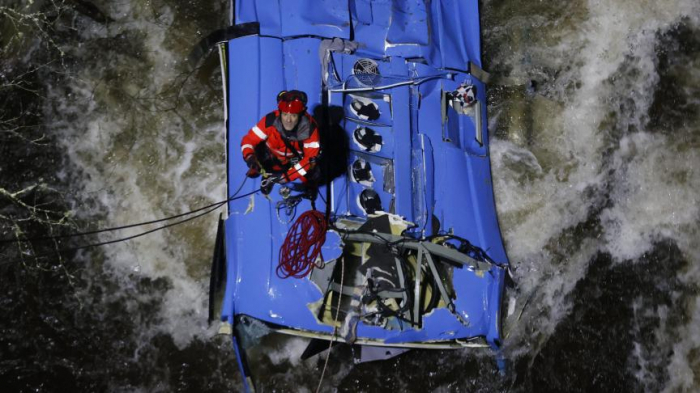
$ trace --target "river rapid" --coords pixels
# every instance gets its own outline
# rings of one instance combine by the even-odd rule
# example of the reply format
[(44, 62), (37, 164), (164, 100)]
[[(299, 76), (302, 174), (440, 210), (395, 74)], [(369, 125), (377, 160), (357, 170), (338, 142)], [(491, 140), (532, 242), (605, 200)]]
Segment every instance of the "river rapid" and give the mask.
[[(511, 364), (507, 375), (499, 375), (490, 351), (410, 352), (384, 363), (352, 365), (350, 350), (339, 345), (331, 353), (322, 391), (650, 391), (687, 392), (700, 390), (700, 201), (700, 4), (695, 0), (598, 0), (561, 2), (482, 0), (483, 66), (491, 74), (489, 96), (492, 173), (499, 218), (516, 285), (507, 292), (504, 353)], [(218, 57), (213, 53), (192, 69), (186, 58), (197, 41), (227, 23), (227, 1), (125, 0), (0, 0), (0, 230), (3, 239), (57, 235), (158, 219), (225, 199), (223, 102)], [(241, 391), (241, 381), (230, 342), (207, 323), (208, 277), (216, 228), (216, 214), (126, 242), (56, 254), (56, 250), (135, 235), (154, 226), (52, 241), (2, 243), (0, 258), (0, 384), (6, 392), (172, 392)], [(316, 391), (326, 354), (301, 362), (305, 340), (266, 337), (251, 355), (262, 391)]]

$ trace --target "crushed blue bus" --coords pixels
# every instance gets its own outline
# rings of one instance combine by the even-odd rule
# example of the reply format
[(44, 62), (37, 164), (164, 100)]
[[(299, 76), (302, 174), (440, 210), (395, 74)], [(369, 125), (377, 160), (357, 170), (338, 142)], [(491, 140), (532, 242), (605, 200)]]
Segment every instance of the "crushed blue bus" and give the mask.
[[(497, 353), (501, 344), (500, 315), (508, 263), (497, 219), (492, 185), (487, 120), (485, 74), (482, 70), (478, 0), (407, 1), (403, 3), (384, 0), (271, 1), (237, 0), (232, 3), (231, 26), (218, 46), (224, 80), (228, 197), (260, 189), (261, 179), (248, 179), (239, 190), (248, 169), (240, 154), (240, 138), (262, 117), (276, 107), (276, 95), (283, 90), (301, 90), (308, 94), (308, 111), (317, 119), (321, 132), (323, 182), (312, 196), (297, 185), (277, 185), (267, 197), (259, 193), (230, 201), (220, 224), (212, 276), (212, 295), (221, 287), (220, 317), (221, 331), (232, 335), (243, 374), (249, 378), (240, 330), (254, 321), (275, 332), (309, 338), (311, 342), (332, 340), (361, 347), (359, 361), (382, 359), (409, 349), (492, 347)], [(280, 247), (297, 215), (314, 208), (325, 213), (331, 225), (322, 251), (323, 261), (305, 278), (280, 278), (276, 273)]]

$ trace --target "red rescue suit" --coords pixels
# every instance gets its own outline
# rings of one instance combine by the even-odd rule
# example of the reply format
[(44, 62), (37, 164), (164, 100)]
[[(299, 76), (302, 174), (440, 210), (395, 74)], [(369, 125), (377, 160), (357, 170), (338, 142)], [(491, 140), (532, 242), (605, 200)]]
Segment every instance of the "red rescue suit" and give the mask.
[[(248, 131), (241, 141), (241, 149), (244, 160), (248, 158), (251, 154), (255, 154), (255, 147), (265, 140), (267, 149), (280, 165), (271, 170), (286, 170), (285, 176), (288, 181), (300, 180), (306, 182), (306, 176), (314, 167), (320, 152), (320, 141), (318, 128), (313, 118), (307, 113), (300, 114), (299, 120), (293, 131), (286, 131), (282, 125), (280, 110), (275, 110), (264, 117)], [(286, 137), (287, 143), (282, 139)], [(290, 148), (296, 150), (296, 154)]]

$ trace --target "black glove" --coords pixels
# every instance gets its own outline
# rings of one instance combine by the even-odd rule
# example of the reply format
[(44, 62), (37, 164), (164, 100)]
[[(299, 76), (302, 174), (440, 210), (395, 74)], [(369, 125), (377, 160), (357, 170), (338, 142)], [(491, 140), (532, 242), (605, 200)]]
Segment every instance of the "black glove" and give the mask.
[(254, 178), (260, 176), (260, 166), (257, 161), (254, 155), (255, 154), (251, 154), (247, 157), (246, 157), (245, 161), (249, 169), (246, 174), (247, 177)]

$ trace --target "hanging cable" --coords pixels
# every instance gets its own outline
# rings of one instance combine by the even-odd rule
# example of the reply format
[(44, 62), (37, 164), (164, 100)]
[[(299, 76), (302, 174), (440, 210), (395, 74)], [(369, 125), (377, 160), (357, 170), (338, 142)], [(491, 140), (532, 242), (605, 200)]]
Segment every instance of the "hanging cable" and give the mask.
[[(98, 230), (59, 235), (20, 239), (0, 239), (0, 244), (7, 243), (24, 243), (43, 240), (56, 240), (65, 238), (69, 238), (114, 231), (152, 224), (179, 218), (196, 213), (200, 213), (194, 216), (131, 236), (103, 242), (89, 244), (81, 246), (57, 250), (47, 253), (34, 256), (35, 259), (46, 257), (56, 254), (101, 246), (131, 240), (164, 229), (187, 222), (213, 212), (225, 204), (229, 202), (249, 196), (261, 191), (261, 187), (255, 190), (246, 194), (237, 196), (247, 180), (245, 176), (243, 181), (232, 197), (191, 211), (160, 219)], [(320, 252), (320, 248), (325, 240), (325, 226), (326, 222), (322, 217), (323, 229), (322, 233), (323, 239), (315, 248), (314, 252), (317, 256)], [(19, 261), (6, 261), (0, 263), (0, 265), (5, 265)]]
[[(215, 206), (210, 209), (191, 217), (178, 221), (171, 223), (134, 235), (122, 238), (96, 243), (89, 244), (81, 246), (70, 248), (60, 250), (59, 252), (65, 252), (96, 247), (130, 240), (147, 235), (151, 233), (187, 222), (208, 214), (216, 210), (224, 204), (220, 204)], [(247, 196), (246, 194), (241, 197)]]
[(320, 392), (323, 381), (328, 364), (330, 356), (331, 350), (337, 336), (338, 323), (341, 306), (342, 294), (343, 293), (342, 289), (344, 285), (345, 265), (344, 258), (340, 258), (341, 264), (341, 274), (340, 287), (341, 289), (338, 293), (338, 300), (334, 320), (333, 327), (333, 331), (329, 344), (328, 350), (320, 378), (317, 386), (316, 393)]
[[(81, 246), (62, 249), (53, 251), (53, 252), (42, 254), (36, 256), (33, 258), (37, 259), (57, 254), (102, 246), (130, 240), (144, 236), (154, 232), (185, 223), (208, 214), (216, 210), (222, 206), (227, 202), (247, 197), (260, 191), (260, 188), (253, 191), (239, 196), (232, 197), (224, 201), (219, 202), (210, 206), (211, 208), (194, 216), (175, 222), (168, 224), (134, 235), (122, 238), (96, 243), (89, 244)], [(16, 261), (7, 261), (0, 264), (3, 265), (15, 262)]]
[[(32, 238), (22, 239), (4, 239), (0, 240), (0, 244), (11, 242), (29, 242), (39, 240), (57, 240), (63, 238), (68, 238), (119, 230), (166, 221), (196, 213), (200, 213), (188, 218), (131, 236), (112, 240), (75, 247), (57, 250), (47, 253), (34, 256), (35, 259), (46, 257), (56, 254), (90, 248), (131, 240), (164, 229), (187, 222), (215, 211), (226, 203), (249, 196), (261, 191), (261, 188), (245, 194), (237, 196), (247, 181), (246, 176), (234, 195), (225, 200), (214, 203), (188, 212), (165, 218), (151, 221), (92, 231), (62, 235)], [(323, 240), (317, 248), (316, 252), (320, 254), (320, 247), (325, 241), (325, 220), (320, 220), (324, 223)], [(5, 262), (0, 262), (0, 265), (6, 265), (18, 261), (7, 261)]]
[(245, 177), (243, 181), (232, 197), (225, 200), (213, 203), (190, 211), (167, 217), (159, 219), (120, 226), (100, 229), (91, 231), (71, 233), (60, 235), (36, 237), (20, 239), (0, 239), (0, 244), (7, 243), (21, 242), (24, 243), (36, 241), (53, 240), (84, 236), (107, 232), (111, 232), (135, 227), (148, 225), (158, 223), (175, 219), (190, 215), (213, 207), (217, 208), (233, 200), (243, 187), (248, 177)]

